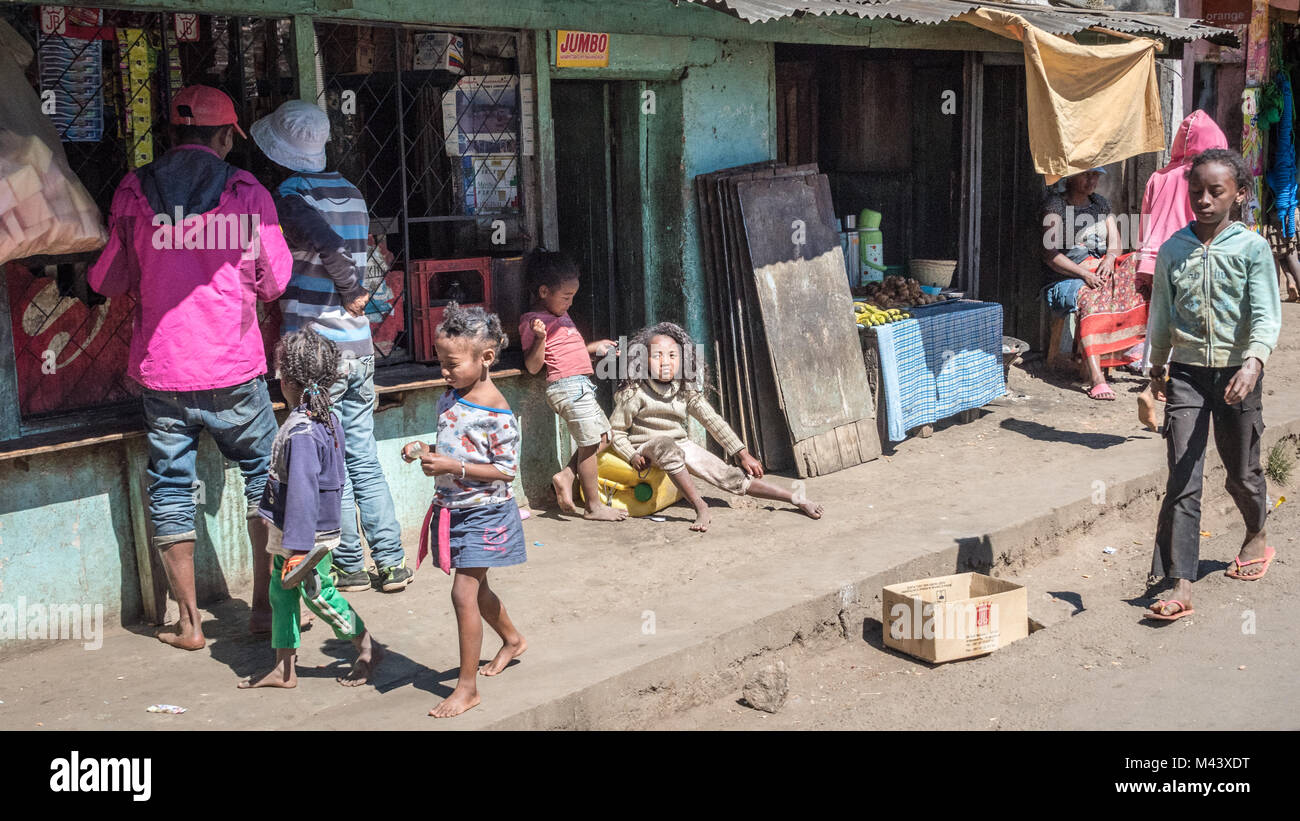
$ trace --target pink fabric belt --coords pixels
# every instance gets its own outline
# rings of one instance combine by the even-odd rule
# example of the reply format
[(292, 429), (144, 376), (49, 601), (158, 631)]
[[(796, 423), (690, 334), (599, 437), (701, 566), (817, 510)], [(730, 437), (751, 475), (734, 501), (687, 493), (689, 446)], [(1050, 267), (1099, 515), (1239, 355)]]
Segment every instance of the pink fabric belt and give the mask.
[(438, 515), (437, 538), (437, 555), (438, 565), (442, 571), (450, 576), (450, 508), (438, 506), (435, 499), (431, 504), (422, 524), (419, 540), (419, 547), (417, 557), (417, 571), (425, 555), (430, 554), (430, 526), (435, 510), (439, 511)]

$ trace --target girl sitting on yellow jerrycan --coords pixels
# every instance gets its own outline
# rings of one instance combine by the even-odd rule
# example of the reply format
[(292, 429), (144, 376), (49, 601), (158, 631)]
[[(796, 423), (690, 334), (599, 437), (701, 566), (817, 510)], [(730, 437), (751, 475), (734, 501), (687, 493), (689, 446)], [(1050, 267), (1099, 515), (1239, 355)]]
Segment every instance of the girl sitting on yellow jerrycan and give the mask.
[[(628, 376), (620, 385), (611, 419), (611, 449), (639, 474), (651, 466), (661, 469), (697, 512), (691, 531), (707, 531), (712, 513), (687, 473), (731, 493), (790, 503), (815, 520), (822, 516), (823, 507), (763, 480), (763, 465), (749, 453), (737, 435), (704, 398), (703, 387), (706, 383), (702, 362), (697, 360), (695, 343), (682, 327), (667, 321), (640, 330), (628, 345)], [(689, 415), (698, 420), (739, 467), (730, 465), (689, 439), (685, 426)]]

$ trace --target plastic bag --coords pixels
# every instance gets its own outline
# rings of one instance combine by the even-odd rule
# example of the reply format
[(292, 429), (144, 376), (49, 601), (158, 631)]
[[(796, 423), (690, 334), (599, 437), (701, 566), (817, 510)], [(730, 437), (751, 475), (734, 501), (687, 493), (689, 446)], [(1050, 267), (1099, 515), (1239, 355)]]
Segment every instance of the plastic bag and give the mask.
[(9, 90), (0, 97), (0, 263), (37, 254), (53, 255), (93, 251), (103, 246), (107, 238), (99, 210), (69, 165), (57, 132), (43, 112), (40, 99), (25, 77), (25, 70), (34, 56), (29, 43), (7, 23), (0, 19), (0, 86)]

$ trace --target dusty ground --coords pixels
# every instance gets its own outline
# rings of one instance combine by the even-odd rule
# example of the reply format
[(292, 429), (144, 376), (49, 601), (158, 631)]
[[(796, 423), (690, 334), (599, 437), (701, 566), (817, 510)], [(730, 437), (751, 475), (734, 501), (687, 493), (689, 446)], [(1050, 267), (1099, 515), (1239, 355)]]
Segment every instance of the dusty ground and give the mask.
[[(266, 640), (246, 635), (247, 598), (236, 598), (205, 609), (209, 647), (187, 654), (162, 646), (145, 626), (111, 629), (100, 650), (89, 652), (70, 642), (0, 658), (0, 729), (139, 729), (593, 727), (655, 726), (664, 717), (704, 704), (694, 726), (722, 726), (740, 691), (731, 679), (737, 662), (764, 648), (785, 648), (836, 613), (819, 603), (852, 585), (936, 555), (949, 565), (955, 548), (968, 560), (991, 561), (1000, 573), (1021, 573), (1016, 557), (1036, 549), (998, 533), (1037, 522), (1080, 519), (1096, 481), (1114, 488), (1162, 469), (1162, 441), (1137, 425), (1133, 396), (1143, 383), (1134, 376), (1116, 376), (1117, 402), (1094, 402), (1069, 380), (1038, 380), (1030, 370), (1013, 369), (1010, 395), (993, 403), (973, 423), (940, 425), (931, 438), (907, 440), (889, 457), (807, 482), (807, 495), (826, 504), (826, 516), (815, 524), (795, 512), (713, 492), (714, 528), (705, 535), (689, 533), (690, 511), (679, 506), (666, 511), (667, 522), (636, 520), (614, 527), (544, 513), (525, 522), (529, 562), (491, 575), (493, 584), (531, 644), (527, 654), (501, 676), (482, 683), (483, 704), (452, 723), (425, 719), (425, 712), (447, 694), (455, 678), (456, 638), (447, 577), (425, 566), (411, 589), (399, 595), (347, 594), (391, 654), (371, 686), (345, 690), (332, 682), (354, 653), (318, 626), (305, 634), (296, 692), (236, 691), (238, 678), (267, 670), (273, 657)], [(1181, 637), (1191, 621), (1215, 619), (1221, 595), (1255, 597), (1258, 631), (1244, 647), (1264, 646), (1295, 623), (1270, 596), (1295, 578), (1279, 563), (1256, 591), (1207, 579), (1206, 611), (1155, 634), (1136, 624), (1136, 610), (1120, 602), (1141, 590), (1099, 590), (1107, 566), (1084, 544), (1079, 575), (1034, 585), (1030, 613), (1046, 621), (1044, 591), (1073, 591), (1083, 596), (1084, 612), (982, 660), (930, 671), (864, 643), (824, 645), (885, 678), (908, 682), (898, 693), (920, 693), (926, 681), (984, 671), (969, 682), (1008, 680), (1018, 697), (1053, 692), (1115, 660), (1134, 665), (1100, 638), (1113, 628), (1121, 646), (1158, 659), (1151, 637)], [(1266, 420), (1300, 427), (1300, 350), (1290, 341), (1270, 360)], [(1225, 657), (1240, 634), (1206, 645), (1203, 629), (1188, 638), (1188, 662), (1232, 675), (1213, 682), (1217, 703), (1268, 663)], [(840, 700), (892, 686), (862, 679), (811, 679), (817, 668), (794, 650), (795, 695), (821, 706), (819, 684)], [(1254, 726), (1252, 717), (1168, 708), (1150, 700), (1136, 715), (1159, 727), (1185, 720), (1223, 721), (1222, 726)], [(1055, 651), (1004, 666), (1073, 632), (1092, 655), (1077, 656), (1095, 669), (1039, 674), (1058, 662)], [(1124, 550), (1114, 560), (1145, 564), (1153, 518), (1125, 527), (1132, 538), (1107, 542)], [(990, 726), (1015, 719), (1010, 707), (980, 715), (955, 711), (950, 718)], [(803, 718), (791, 707), (767, 720), (747, 711), (733, 720), (770, 723)], [(149, 715), (144, 709), (157, 702), (187, 706), (184, 716)], [(931, 704), (911, 702), (918, 721), (942, 720)], [(1077, 720), (1113, 727), (1108, 713), (1080, 712)], [(1217, 544), (1206, 557), (1227, 562), (1231, 546)], [(1300, 321), (1300, 306), (1287, 306), (1285, 327)], [(902, 714), (888, 711), (871, 719), (887, 727)], [(1148, 680), (1129, 684), (1136, 695)], [(922, 676), (891, 673), (916, 668)], [(487, 638), (484, 658), (496, 648)]]
[(892, 729), (896, 730), (973, 729), (1300, 729), (1300, 656), (1293, 603), (1300, 592), (1300, 571), (1294, 559), (1300, 499), (1294, 478), (1290, 488), (1272, 488), (1288, 498), (1270, 519), (1271, 542), (1279, 554), (1264, 580), (1247, 583), (1223, 576), (1244, 532), (1234, 505), (1221, 495), (1205, 508), (1200, 580), (1194, 586), (1193, 615), (1165, 624), (1141, 620), (1150, 563), (1155, 504), (1134, 505), (1126, 515), (1081, 535), (1067, 535), (1044, 552), (1061, 551), (1035, 565), (1002, 575), (1027, 587), (1030, 615), (1047, 625), (1024, 639), (983, 657), (935, 666), (883, 647), (879, 605), (854, 639), (789, 650), (769, 657), (784, 660), (790, 674), (788, 703), (774, 716), (742, 705), (736, 693), (647, 726), (654, 729)]

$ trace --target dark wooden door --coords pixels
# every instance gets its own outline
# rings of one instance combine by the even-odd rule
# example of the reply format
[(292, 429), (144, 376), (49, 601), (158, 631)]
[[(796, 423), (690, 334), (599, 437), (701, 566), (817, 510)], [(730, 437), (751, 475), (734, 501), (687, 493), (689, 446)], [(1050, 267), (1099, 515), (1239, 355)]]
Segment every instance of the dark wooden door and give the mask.
[(610, 91), (608, 82), (563, 81), (552, 83), (552, 105), (554, 117), (557, 213), (560, 249), (576, 260), (582, 273), (582, 285), (569, 314), (589, 341), (613, 335), (615, 260), (615, 205), (612, 193)]
[(1003, 304), (1005, 333), (1037, 345), (1040, 309), (1038, 293), (1044, 283), (1041, 264), (1041, 208), (1045, 190), (1041, 175), (1035, 172), (1028, 145), (1026, 89), (1023, 66), (985, 65), (984, 70), (984, 95), (982, 139), (982, 162), (979, 171), (980, 234), (979, 299)]

